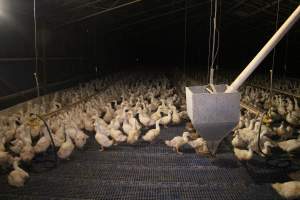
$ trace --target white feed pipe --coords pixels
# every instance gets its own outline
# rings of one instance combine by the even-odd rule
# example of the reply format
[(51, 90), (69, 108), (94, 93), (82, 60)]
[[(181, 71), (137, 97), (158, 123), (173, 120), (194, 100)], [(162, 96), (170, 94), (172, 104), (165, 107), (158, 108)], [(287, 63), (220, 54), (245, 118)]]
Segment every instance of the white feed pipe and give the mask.
[(234, 81), (226, 90), (225, 93), (231, 93), (237, 90), (246, 80), (258, 66), (272, 50), (297, 21), (300, 17), (300, 4), (284, 23), (273, 36), (267, 43), (254, 58), (248, 65), (240, 74)]

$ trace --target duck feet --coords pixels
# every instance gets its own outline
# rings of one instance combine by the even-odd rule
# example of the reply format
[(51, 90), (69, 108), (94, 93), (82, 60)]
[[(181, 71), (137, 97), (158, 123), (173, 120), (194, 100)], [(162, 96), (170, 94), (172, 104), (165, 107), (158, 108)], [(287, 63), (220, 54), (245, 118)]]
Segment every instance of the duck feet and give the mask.
[(179, 151), (179, 148), (176, 148), (176, 150), (177, 154), (182, 155), (183, 153)]
[(100, 147), (99, 151), (102, 152), (104, 151), (104, 147), (102, 145), (101, 148)]

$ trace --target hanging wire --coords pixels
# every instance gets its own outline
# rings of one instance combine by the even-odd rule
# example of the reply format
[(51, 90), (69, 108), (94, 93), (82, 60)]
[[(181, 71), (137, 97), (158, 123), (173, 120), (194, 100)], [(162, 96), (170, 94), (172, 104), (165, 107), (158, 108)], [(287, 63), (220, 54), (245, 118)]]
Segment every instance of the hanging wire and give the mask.
[(286, 79), (287, 66), (288, 58), (288, 54), (289, 40), (289, 36), (287, 32), (286, 42), (285, 49), (284, 67), (284, 76)]
[(184, 58), (183, 62), (185, 63), (183, 63), (184, 67), (184, 75), (186, 75), (186, 71), (187, 59), (187, 0), (185, 0), (185, 14), (184, 29)]
[(221, 35), (220, 30), (221, 24), (222, 8), (222, 0), (220, 0), (219, 3), (219, 15), (217, 27), (218, 38), (217, 43), (217, 55), (216, 70), (220, 69), (219, 68), (220, 60), (220, 50), (219, 52), (220, 46), (220, 33)]
[[(211, 64), (211, 68), (214, 68), (215, 62), (218, 55), (219, 49), (219, 45), (220, 35), (219, 30), (217, 26), (217, 14), (218, 4), (217, 0), (215, 0), (215, 9), (214, 26), (214, 36), (213, 41), (214, 39), (213, 46), (213, 55)], [(215, 52), (214, 49), (216, 44), (214, 43), (217, 43), (217, 47)], [(217, 34), (217, 39), (214, 37), (216, 37), (215, 34)], [(214, 41), (217, 40), (217, 42)]]
[(33, 7), (34, 17), (34, 40), (35, 56), (35, 70), (34, 77), (36, 82), (37, 94), (38, 98), (40, 95), (40, 90), (38, 78), (38, 57), (37, 40), (37, 28), (36, 11), (36, 0), (34, 0), (33, 5), (34, 3)]
[[(217, 36), (219, 41), (219, 35), (217, 29), (217, 20), (218, 6), (218, 2), (219, 1), (215, 0), (214, 12), (213, 25), (213, 33), (211, 49), (212, 49), (211, 54), (210, 52), (211, 58), (211, 64), (209, 68), (209, 84), (212, 85), (213, 83), (214, 77), (213, 73), (214, 71), (214, 66), (215, 60), (218, 54), (219, 48), (219, 46), (218, 45), (216, 49), (216, 44)], [(211, 39), (211, 35), (210, 33), (210, 37)], [(212, 17), (212, 12), (211, 15)]]
[[(218, 0), (216, 0), (215, 11), (215, 17), (214, 24), (215, 22), (214, 29), (214, 33), (218, 34), (217, 35), (216, 42), (215, 42), (217, 46), (214, 57), (213, 56), (211, 65), (213, 69), (215, 65), (215, 67), (214, 78), (216, 81), (217, 77), (217, 71), (219, 68), (218, 64), (219, 56), (220, 38), (220, 31), (219, 29), (221, 21), (221, 0), (219, 1), (219, 5), (217, 1)], [(219, 10), (218, 12), (218, 8), (219, 6)], [(219, 18), (218, 16), (217, 14), (219, 14)], [(220, 20), (217, 20), (218, 19)]]
[[(273, 81), (274, 69), (275, 63), (276, 51), (276, 47), (274, 47), (272, 60), (272, 64), (270, 74), (271, 72), (270, 77), (270, 104), (271, 106), (271, 102), (273, 94)], [(276, 19), (275, 32), (278, 30), (279, 13), (280, 7), (280, 0), (278, 0), (277, 3)]]
[(214, 67), (215, 52), (216, 34), (216, 27), (217, 11), (217, 7), (218, 3), (217, 0), (215, 0), (214, 15), (213, 26), (214, 24), (213, 29), (213, 36), (212, 40), (213, 38), (212, 49), (211, 63), (211, 67), (209, 68), (213, 69)]
[(212, 29), (211, 31), (212, 27), (212, 21), (213, 5), (213, 0), (211, 0), (210, 14), (209, 27), (209, 37), (208, 52), (208, 61), (207, 76), (207, 82), (209, 82), (210, 70), (210, 63), (211, 51), (211, 47)]

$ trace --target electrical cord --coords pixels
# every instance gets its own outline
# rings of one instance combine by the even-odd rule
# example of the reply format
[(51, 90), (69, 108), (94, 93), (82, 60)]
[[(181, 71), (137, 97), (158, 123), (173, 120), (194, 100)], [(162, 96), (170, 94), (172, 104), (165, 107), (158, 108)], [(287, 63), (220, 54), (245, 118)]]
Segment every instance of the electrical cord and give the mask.
[[(48, 161), (49, 162), (53, 162), (53, 165), (49, 167), (46, 168), (53, 168), (57, 167), (58, 161), (57, 151), (55, 149), (55, 145), (50, 129), (47, 123), (40, 115), (36, 114), (31, 114), (31, 116), (33, 115), (37, 117), (37, 118), (43, 122), (48, 132), (51, 142), (51, 147), (54, 159), (55, 160), (42, 160), (42, 162)], [(36, 171), (38, 170), (33, 170)]]
[(264, 112), (261, 116), (259, 129), (258, 132), (258, 140), (257, 144), (259, 151), (266, 159), (266, 161), (267, 165), (268, 165), (275, 168), (288, 168), (292, 166), (292, 162), (287, 154), (275, 155), (269, 155), (264, 153), (261, 148), (260, 143), (261, 130), (263, 121), (263, 117), (265, 116), (266, 112)]

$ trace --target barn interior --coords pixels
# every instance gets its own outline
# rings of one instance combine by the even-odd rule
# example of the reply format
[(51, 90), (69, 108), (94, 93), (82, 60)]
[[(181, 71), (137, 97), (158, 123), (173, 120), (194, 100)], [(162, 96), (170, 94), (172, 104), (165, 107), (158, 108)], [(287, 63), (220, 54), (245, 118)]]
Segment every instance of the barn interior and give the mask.
[[(267, 199), (300, 199), (300, 110), (298, 106), (300, 91), (300, 53), (300, 4), (297, 0), (91, 0), (0, 0), (0, 199)], [(214, 106), (214, 116), (206, 122), (214, 125), (207, 134), (195, 123), (204, 121), (212, 112), (205, 103), (193, 96), (191, 101), (188, 92), (196, 86), (210, 85), (210, 95), (224, 93), (212, 91), (214, 85), (225, 84), (229, 86), (274, 35), (285, 28), (284, 23), (291, 23), (290, 27), (257, 65), (256, 70), (234, 91), (238, 103), (229, 108), (223, 101)], [(229, 131), (222, 128), (216, 118), (234, 115), (233, 124)], [(220, 135), (220, 140), (213, 146), (209, 138), (213, 134)], [(292, 15), (294, 22), (288, 20)]]

